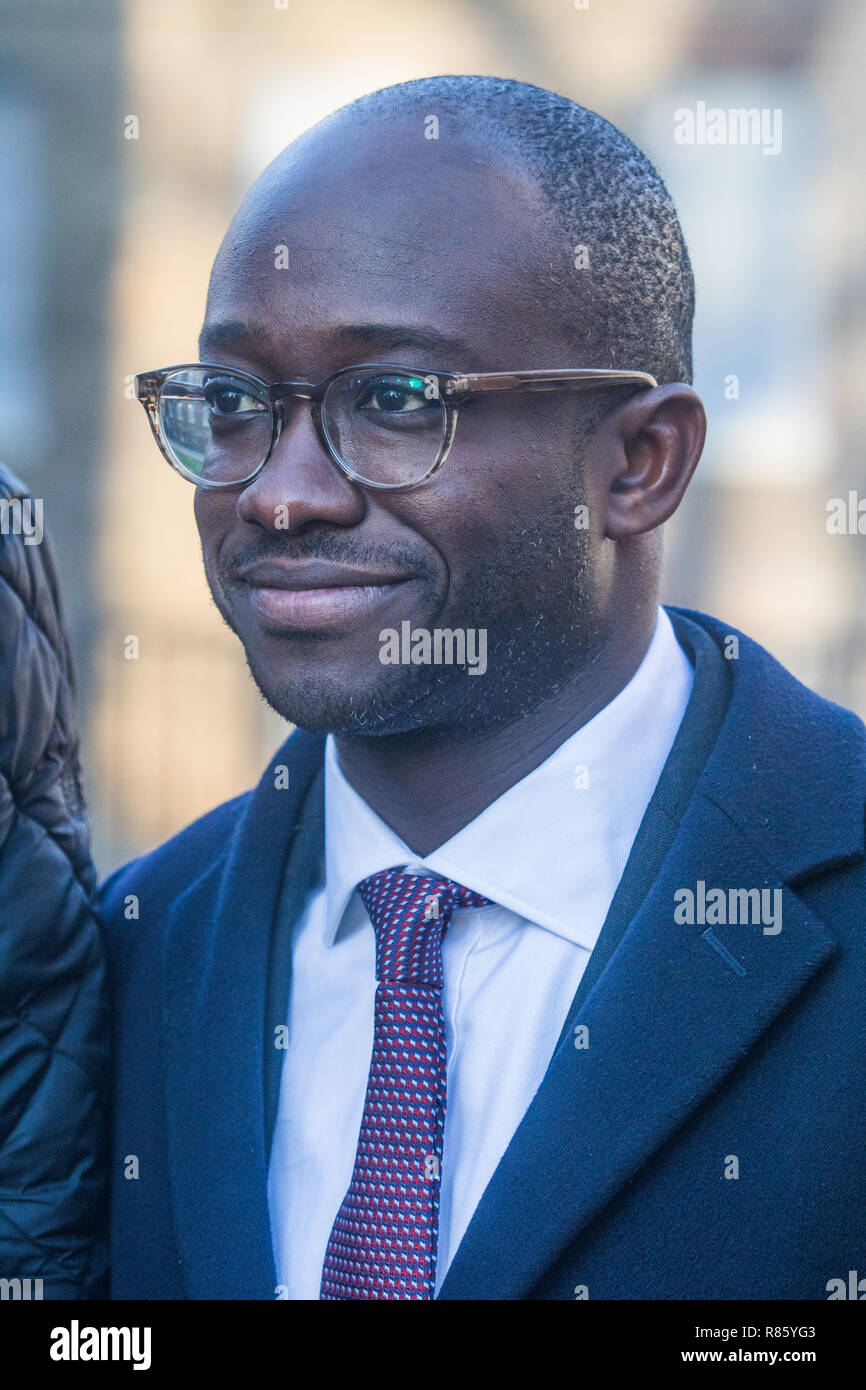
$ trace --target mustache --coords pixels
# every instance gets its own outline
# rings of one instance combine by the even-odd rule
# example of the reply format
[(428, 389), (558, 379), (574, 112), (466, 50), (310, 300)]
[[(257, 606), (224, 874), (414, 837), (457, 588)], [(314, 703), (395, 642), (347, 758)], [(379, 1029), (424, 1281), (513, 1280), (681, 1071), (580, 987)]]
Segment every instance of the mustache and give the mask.
[(217, 567), (221, 583), (235, 583), (242, 570), (259, 563), (294, 561), (317, 559), (353, 567), (385, 570), (396, 568), (432, 578), (431, 568), (413, 547), (398, 543), (386, 547), (359, 543), (333, 533), (321, 532), (303, 536), (289, 536), (277, 542), (272, 535), (265, 535), (228, 554), (220, 555)]

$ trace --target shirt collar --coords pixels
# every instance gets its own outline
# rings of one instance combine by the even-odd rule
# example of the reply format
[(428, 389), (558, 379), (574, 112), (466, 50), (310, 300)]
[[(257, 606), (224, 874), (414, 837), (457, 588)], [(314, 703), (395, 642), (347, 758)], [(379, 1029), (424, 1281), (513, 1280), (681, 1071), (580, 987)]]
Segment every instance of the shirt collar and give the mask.
[(420, 859), (353, 789), (341, 771), (333, 737), (327, 737), (325, 756), (325, 803), (326, 945), (333, 945), (339, 931), (363, 923), (365, 913), (353, 890), (363, 878), (387, 868), (405, 867), (447, 877), (488, 897), (520, 916), (592, 951), (638, 829), (672, 745), (691, 693), (693, 671), (664, 610), (660, 608), (653, 637), (637, 672), (615, 698), (539, 765), (436, 850)]

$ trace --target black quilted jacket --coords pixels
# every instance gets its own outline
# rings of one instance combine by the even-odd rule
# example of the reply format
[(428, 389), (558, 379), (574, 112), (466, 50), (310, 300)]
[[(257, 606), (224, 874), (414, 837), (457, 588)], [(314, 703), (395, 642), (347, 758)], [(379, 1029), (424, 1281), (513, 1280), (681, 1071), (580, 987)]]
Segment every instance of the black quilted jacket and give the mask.
[(56, 576), (47, 542), (27, 545), (8, 500), (28, 495), (19, 481), (0, 468), (0, 1282), (0, 1297), (87, 1298), (104, 1294), (105, 1126), (108, 1054), (103, 956), (92, 904), (95, 873), (89, 850), (89, 828), (82, 798), (71, 660), (61, 621)]

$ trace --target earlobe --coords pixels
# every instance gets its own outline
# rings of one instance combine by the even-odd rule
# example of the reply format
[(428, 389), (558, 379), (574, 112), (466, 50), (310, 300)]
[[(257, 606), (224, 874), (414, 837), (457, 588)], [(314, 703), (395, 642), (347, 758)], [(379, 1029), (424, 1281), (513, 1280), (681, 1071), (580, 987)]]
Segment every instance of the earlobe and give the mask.
[(615, 433), (614, 462), (608, 487), (606, 537), (616, 540), (645, 533), (663, 524), (677, 509), (701, 455), (706, 433), (706, 416), (702, 402), (690, 386), (676, 383), (641, 392), (623, 405), (608, 423)]

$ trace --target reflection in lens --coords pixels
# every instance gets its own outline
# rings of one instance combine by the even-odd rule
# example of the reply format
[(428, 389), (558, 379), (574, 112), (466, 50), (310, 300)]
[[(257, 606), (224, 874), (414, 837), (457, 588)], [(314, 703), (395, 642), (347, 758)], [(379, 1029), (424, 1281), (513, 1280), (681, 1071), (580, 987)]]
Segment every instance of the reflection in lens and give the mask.
[(435, 465), (445, 437), (446, 423), (445, 408), (440, 398), (435, 377), (384, 369), (349, 372), (335, 380), (327, 390), (322, 407), (322, 423), (330, 443), (344, 463), (359, 477), (370, 482), (392, 484), (416, 482), (425, 477)]
[(181, 370), (166, 379), (159, 396), (159, 424), (165, 444), (180, 467), (196, 479), (217, 482), (238, 482), (250, 476), (265, 458), (270, 443), (272, 428), (271, 407), (266, 397), (251, 383), (229, 372), (197, 368)]

